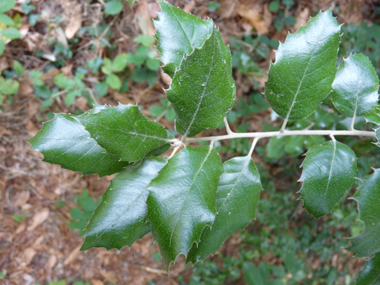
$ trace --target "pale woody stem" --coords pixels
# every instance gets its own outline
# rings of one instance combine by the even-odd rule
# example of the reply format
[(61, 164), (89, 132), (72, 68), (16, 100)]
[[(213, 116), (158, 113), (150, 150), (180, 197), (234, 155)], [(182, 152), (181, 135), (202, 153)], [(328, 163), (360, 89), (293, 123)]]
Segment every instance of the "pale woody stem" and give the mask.
[[(376, 138), (375, 132), (371, 131), (365, 131), (351, 130), (347, 131), (341, 130), (331, 131), (333, 130), (296, 130), (292, 131), (288, 131), (280, 132), (282, 131), (272, 132), (263, 132), (241, 133), (234, 133), (226, 135), (208, 137), (192, 138), (185, 138), (182, 142), (187, 143), (205, 141), (212, 141), (212, 140), (216, 141), (233, 139), (242, 138), (259, 138), (257, 139), (266, 138), (280, 136), (307, 135), (336, 136), (359, 136)], [(175, 142), (180, 140), (178, 138), (173, 140), (169, 140), (168, 142)]]

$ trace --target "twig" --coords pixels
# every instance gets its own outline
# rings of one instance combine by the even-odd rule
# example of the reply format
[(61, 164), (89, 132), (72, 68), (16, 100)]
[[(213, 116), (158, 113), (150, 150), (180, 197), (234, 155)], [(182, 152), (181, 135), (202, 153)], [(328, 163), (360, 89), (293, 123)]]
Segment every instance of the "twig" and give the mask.
[(233, 134), (234, 133), (230, 128), (227, 118), (226, 116), (224, 119), (224, 121), (227, 133), (228, 134)]

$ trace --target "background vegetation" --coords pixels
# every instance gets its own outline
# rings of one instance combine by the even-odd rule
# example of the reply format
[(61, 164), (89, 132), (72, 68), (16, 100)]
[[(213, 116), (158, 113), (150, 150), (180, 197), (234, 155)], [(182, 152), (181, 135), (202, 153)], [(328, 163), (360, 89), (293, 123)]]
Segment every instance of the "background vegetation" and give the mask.
[[(253, 159), (258, 163), (264, 190), (256, 218), (247, 229), (233, 235), (216, 255), (192, 268), (179, 261), (173, 268), (170, 277), (166, 274), (158, 249), (149, 235), (128, 249), (107, 251), (101, 248), (79, 253), (84, 229), (111, 177), (99, 179), (95, 174), (85, 177), (42, 162), (38, 153), (30, 150), (26, 140), (35, 134), (43, 122), (60, 112), (82, 113), (95, 104), (139, 104), (143, 113), (157, 120), (174, 133), (174, 112), (163, 91), (170, 79), (160, 71), (151, 17), (155, 18), (159, 9), (155, 1), (141, 0), (131, 7), (134, 1), (114, 0), (107, 1), (77, 0), (64, 1), (56, 0), (0, 0), (0, 279), (5, 284), (249, 284), (351, 284), (365, 260), (354, 259), (344, 248), (348, 243), (342, 238), (357, 234), (361, 229), (354, 201), (349, 201), (318, 221), (308, 215), (297, 199), (300, 186), (294, 183), (301, 174), (300, 166), (306, 147), (323, 142), (323, 138), (286, 137), (260, 141)], [(279, 0), (267, 1), (221, 0), (217, 1), (175, 0), (170, 2), (202, 18), (212, 17), (232, 51), (234, 76), (237, 86), (237, 100), (232, 112), (227, 116), (232, 128), (236, 132), (278, 130), (281, 124), (261, 94), (269, 66), (279, 42), (284, 40), (288, 31), (293, 32), (319, 11), (332, 8), (339, 21), (346, 23), (339, 56), (346, 56), (352, 52), (365, 52), (380, 73), (380, 1), (307, 1)], [(351, 122), (331, 112), (332, 104), (327, 100), (312, 117), (289, 125), (290, 128), (343, 129)], [(379, 167), (380, 150), (369, 141), (355, 138), (346, 138), (344, 142), (358, 154), (359, 176), (370, 174), (370, 165)], [(218, 150), (224, 154), (223, 160), (248, 152), (250, 144), (246, 138), (217, 144)], [(205, 135), (225, 133), (223, 124), (218, 130), (206, 131)], [(356, 129), (364, 128), (364, 118), (357, 118)], [(380, 120), (375, 116), (368, 120)]]

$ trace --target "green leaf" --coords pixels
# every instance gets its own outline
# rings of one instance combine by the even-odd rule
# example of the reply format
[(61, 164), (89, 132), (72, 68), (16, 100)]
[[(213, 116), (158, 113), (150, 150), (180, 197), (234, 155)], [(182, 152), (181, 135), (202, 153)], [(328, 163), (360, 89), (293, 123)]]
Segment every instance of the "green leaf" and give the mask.
[(139, 43), (143, 45), (148, 48), (152, 46), (152, 45), (155, 41), (155, 39), (154, 37), (142, 34), (135, 38), (134, 37), (134, 42)]
[(4, 14), (0, 14), (0, 22), (6, 25), (10, 25), (8, 26), (14, 25), (14, 23), (13, 19), (8, 16), (9, 15)]
[(354, 253), (357, 257), (367, 257), (375, 253), (380, 252), (380, 209), (379, 205), (380, 197), (380, 169), (374, 169), (374, 173), (360, 180), (362, 183), (353, 198), (358, 204), (358, 206), (360, 217), (364, 224), (364, 228), (360, 235), (349, 239), (351, 242), (351, 246), (347, 249)]
[(136, 240), (141, 238), (150, 231), (150, 225), (146, 222), (147, 214), (147, 209), (146, 200), (149, 194), (147, 187), (154, 177), (155, 178), (168, 161), (166, 157), (152, 158), (143, 160), (135, 164), (128, 166), (111, 180), (111, 184), (105, 193), (101, 203), (96, 210), (88, 225), (84, 243), (81, 250), (86, 250), (95, 247), (104, 247), (109, 250), (113, 248), (120, 249), (125, 246), (131, 246)]
[(13, 7), (14, 9), (15, 4), (15, 0), (0, 0), (0, 13), (4, 13), (12, 9)]
[(154, 71), (158, 70), (160, 66), (160, 62), (156, 59), (153, 58), (149, 58), (146, 62), (146, 64), (147, 68), (153, 71)]
[(260, 198), (260, 193), (262, 189), (260, 177), (255, 165), (250, 156), (245, 157), (236, 157), (231, 159), (224, 163), (224, 172), (220, 178), (218, 188), (216, 195), (216, 203), (217, 213), (212, 228), (208, 228), (204, 229), (198, 245), (194, 243), (187, 257), (187, 262), (195, 263), (205, 259), (208, 255), (213, 254), (218, 250), (227, 239), (230, 236), (238, 230), (246, 227), (255, 216), (256, 210), (256, 206)]
[(134, 2), (138, 1), (137, 2), (140, 0), (128, 0), (131, 6), (132, 9)]
[(279, 9), (279, 2), (277, 1), (272, 1), (269, 6), (269, 10), (272, 12), (277, 12)]
[(25, 73), (25, 69), (19, 61), (15, 60), (13, 62), (13, 68), (15, 71), (17, 75), (21, 76)]
[(313, 113), (322, 100), (328, 96), (331, 90), (331, 86), (335, 76), (337, 55), (340, 39), (340, 26), (332, 15), (331, 9), (325, 12), (321, 12), (315, 17), (310, 19), (306, 26), (301, 27), (295, 34), (289, 34), (284, 44), (280, 43), (278, 50), (276, 52), (276, 60), (270, 67), (268, 80), (266, 84), (265, 96), (271, 105), (274, 111), (282, 117), (288, 119), (301, 119), (306, 117)]
[(44, 156), (43, 161), (61, 165), (64, 168), (80, 172), (84, 175), (88, 174), (97, 173), (101, 176), (111, 175), (122, 170), (129, 163), (123, 162), (119, 162), (119, 157), (106, 152), (103, 148), (98, 145), (94, 139), (90, 138), (90, 134), (85, 130), (80, 121), (92, 112), (85, 113), (85, 115), (78, 117), (66, 114), (57, 114), (54, 119), (45, 123), (42, 129), (38, 132), (36, 136), (30, 139), (31, 149), (41, 152)]
[(198, 243), (204, 229), (211, 226), (215, 217), (215, 202), (216, 194), (219, 178), (223, 171), (221, 160), (215, 149), (208, 146), (194, 147), (187, 146), (187, 147), (170, 159), (167, 165), (162, 169), (157, 177), (153, 180), (148, 188), (150, 194), (147, 201), (148, 209), (148, 219), (151, 224), (152, 232), (154, 237), (158, 243), (165, 264), (168, 270), (172, 262), (181, 254), (186, 255), (194, 243)]
[(290, 138), (289, 136), (277, 136), (279, 137), (274, 137), (270, 138), (269, 142), (266, 149), (267, 153), (267, 157), (271, 159), (278, 159), (282, 157), (285, 153), (285, 147)]
[(334, 81), (332, 85), (333, 89), (332, 96), (332, 101), (338, 111), (346, 116), (351, 117), (361, 116), (371, 112), (377, 105), (379, 95), (377, 91), (378, 90), (379, 80), (375, 70), (368, 58), (362, 54), (354, 54), (343, 60), (339, 67)]
[(128, 55), (124, 53), (115, 57), (112, 64), (113, 71), (118, 72), (120, 72), (124, 70), (127, 66), (128, 62), (127, 57), (128, 59)]
[(121, 84), (122, 84), (120, 79), (117, 75), (113, 74), (106, 76), (106, 81), (108, 85), (112, 88), (116, 90), (119, 90), (121, 88)]
[(304, 169), (301, 177), (299, 181), (303, 183), (301, 191), (301, 197), (304, 201), (304, 208), (315, 217), (318, 218), (330, 212), (334, 206), (346, 193), (351, 187), (355, 179), (357, 168), (357, 159), (354, 152), (347, 146), (334, 140), (317, 146), (314, 146), (307, 152), (306, 157), (302, 165)]
[(150, 152), (166, 144), (168, 133), (159, 123), (153, 121), (142, 115), (137, 106), (120, 104), (119, 106), (107, 108), (102, 110), (98, 113), (87, 116), (83, 122), (86, 129), (97, 142), (101, 146), (109, 152), (121, 157), (122, 160), (133, 162), (137, 161), (143, 158)]
[(64, 89), (70, 89), (74, 87), (75, 85), (75, 80), (67, 77), (62, 73), (60, 73), (54, 77), (54, 84)]
[(149, 115), (152, 117), (156, 118), (162, 115), (163, 114), (165, 110), (162, 106), (158, 105), (152, 105), (149, 109)]
[(161, 55), (160, 59), (165, 65), (162, 69), (173, 79), (175, 71), (179, 69), (182, 59), (187, 55), (193, 52), (195, 47), (201, 47), (212, 32), (213, 28), (213, 23), (211, 19), (206, 22), (199, 18), (185, 12), (181, 9), (177, 8), (165, 1), (160, 2), (161, 11), (157, 20), (153, 21), (157, 31), (156, 36), (158, 43), (157, 48)]
[(3, 55), (3, 54), (5, 50), (5, 43), (3, 39), (0, 39), (0, 56)]
[(231, 55), (228, 47), (225, 46), (219, 32), (214, 28), (213, 32), (202, 48), (196, 48), (193, 53), (183, 59), (180, 69), (176, 73), (171, 84), (170, 88), (166, 90), (167, 99), (172, 103), (177, 115), (176, 120), (176, 130), (185, 136), (194, 136), (204, 130), (217, 127), (222, 123), (224, 118), (229, 112), (233, 105), (236, 91), (234, 82), (232, 77), (231, 60)]
[(114, 0), (107, 2), (105, 6), (105, 14), (108, 15), (116, 15), (120, 13), (122, 11), (123, 5), (119, 0)]
[(367, 122), (373, 123), (377, 125), (380, 125), (380, 107), (378, 104), (370, 113), (363, 115), (367, 123), (369, 123)]
[(360, 271), (359, 275), (356, 281), (356, 285), (379, 285), (380, 283), (380, 253), (376, 253), (371, 259), (366, 262), (364, 269), (361, 270), (363, 271)]
[(15, 28), (11, 27), (12, 28), (6, 28), (2, 30), (1, 29), (1, 34), (5, 37), (11, 39), (16, 39), (21, 38), (21, 34), (20, 31)]
[(107, 93), (109, 88), (108, 84), (105, 81), (95, 84), (95, 89), (99, 97), (104, 97)]
[(0, 94), (7, 95), (11, 95), (16, 94), (19, 88), (19, 83), (16, 81), (12, 79), (5, 79), (2, 77), (0, 77)]

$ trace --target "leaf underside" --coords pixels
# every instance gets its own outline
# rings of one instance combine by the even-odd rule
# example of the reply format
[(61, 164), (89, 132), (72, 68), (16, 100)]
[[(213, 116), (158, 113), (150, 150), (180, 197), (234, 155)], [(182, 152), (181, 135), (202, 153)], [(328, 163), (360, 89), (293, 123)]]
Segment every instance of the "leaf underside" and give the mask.
[(196, 48), (193, 53), (184, 58), (179, 70), (176, 73), (171, 84), (170, 88), (165, 91), (168, 99), (173, 105), (176, 112), (176, 130), (185, 136), (194, 136), (204, 130), (217, 127), (222, 123), (224, 118), (229, 112), (233, 105), (236, 90), (232, 76), (231, 61), (231, 55), (229, 49), (224, 43), (219, 32), (214, 28), (212, 34), (201, 48)]
[[(84, 128), (80, 121), (83, 116), (78, 117), (67, 114), (57, 114), (54, 119), (45, 123), (42, 129), (38, 132), (36, 136), (30, 139), (31, 149), (41, 152), (44, 156), (43, 161), (61, 165), (62, 168), (69, 169), (73, 171), (81, 172), (83, 175), (96, 173), (102, 176), (110, 175), (118, 172), (128, 165), (128, 162), (120, 162), (118, 156), (106, 152), (106, 150), (97, 144), (97, 143)], [(88, 113), (93, 113), (93, 110)]]
[(166, 157), (150, 158), (140, 161), (133, 165), (128, 166), (111, 180), (111, 184), (103, 196), (102, 201), (94, 213), (86, 229), (85, 240), (81, 250), (86, 250), (95, 247), (104, 247), (108, 249), (116, 248), (120, 249), (125, 246), (131, 246), (136, 240), (141, 238), (150, 231), (150, 226), (147, 222), (147, 209), (146, 200), (149, 194), (147, 187), (154, 177), (155, 178), (168, 161)]
[(199, 243), (193, 245), (187, 257), (187, 262), (195, 263), (204, 260), (207, 256), (216, 252), (229, 237), (238, 230), (246, 227), (255, 216), (256, 210), (256, 206), (260, 198), (260, 193), (262, 189), (259, 174), (250, 156), (246, 157), (236, 157), (231, 159), (224, 163), (224, 173), (221, 175), (216, 196), (216, 203), (217, 211), (215, 220), (211, 228), (205, 228), (203, 232)]
[(163, 259), (168, 270), (171, 263), (181, 254), (186, 255), (194, 242), (198, 243), (202, 233), (205, 228), (211, 226), (214, 220), (216, 211), (215, 204), (216, 192), (220, 176), (223, 171), (221, 160), (215, 149), (212, 149), (207, 146), (195, 147), (188, 146), (170, 159), (165, 167), (161, 170), (159, 174), (150, 184), (148, 188), (149, 196), (147, 200), (148, 210), (148, 219), (151, 225), (153, 235), (158, 243)]
[(361, 234), (355, 237), (349, 239), (352, 245), (347, 249), (353, 252), (359, 257), (367, 257), (375, 253), (380, 252), (380, 209), (379, 205), (380, 197), (380, 169), (374, 169), (374, 173), (366, 177), (361, 180), (362, 183), (358, 190), (354, 196), (353, 199), (357, 201), (361, 220), (364, 222), (364, 228)]
[(294, 34), (289, 34), (284, 44), (281, 44), (276, 52), (276, 61), (271, 64), (266, 85), (265, 95), (272, 107), (274, 111), (282, 117), (288, 119), (302, 119), (312, 114), (320, 103), (328, 96), (332, 88), (331, 86), (335, 76), (337, 55), (340, 39), (340, 27), (332, 14), (331, 9), (320, 13), (315, 17), (310, 19), (306, 26), (302, 27)]
[(374, 257), (367, 261), (367, 262), (363, 270), (360, 272), (358, 277), (356, 281), (356, 285), (380, 285), (380, 252), (374, 255)]
[(82, 122), (86, 129), (90, 134), (92, 138), (96, 140), (98, 144), (111, 153), (119, 156), (123, 160), (131, 162), (137, 161), (143, 158), (151, 152), (167, 144), (169, 133), (158, 123), (153, 121), (142, 115), (137, 106), (120, 104), (118, 107), (112, 107), (102, 110), (98, 113), (87, 116)]
[(315, 217), (318, 218), (330, 212), (334, 206), (345, 194), (351, 187), (355, 180), (357, 166), (355, 153), (347, 146), (334, 140), (325, 143), (321, 145), (311, 147), (307, 153), (303, 165), (303, 172), (300, 181), (303, 182), (302, 187), (300, 191), (302, 195), (301, 197), (304, 201), (304, 208)]
[(371, 112), (377, 105), (379, 95), (377, 90), (378, 90), (379, 81), (375, 70), (368, 58), (362, 54), (352, 54), (340, 64), (336, 76), (332, 85), (333, 89), (332, 98), (333, 103), (339, 112), (349, 117), (361, 116)]
[(212, 32), (213, 26), (213, 21), (210, 19), (206, 22), (199, 18), (190, 14), (188, 14), (181, 9), (175, 7), (166, 1), (159, 2), (161, 9), (158, 19), (154, 21), (154, 25), (157, 31), (156, 36), (158, 43), (157, 48), (161, 55), (160, 61), (165, 64), (162, 68), (169, 76), (173, 78), (175, 73), (179, 68), (184, 57), (192, 52), (195, 47), (201, 47)]

